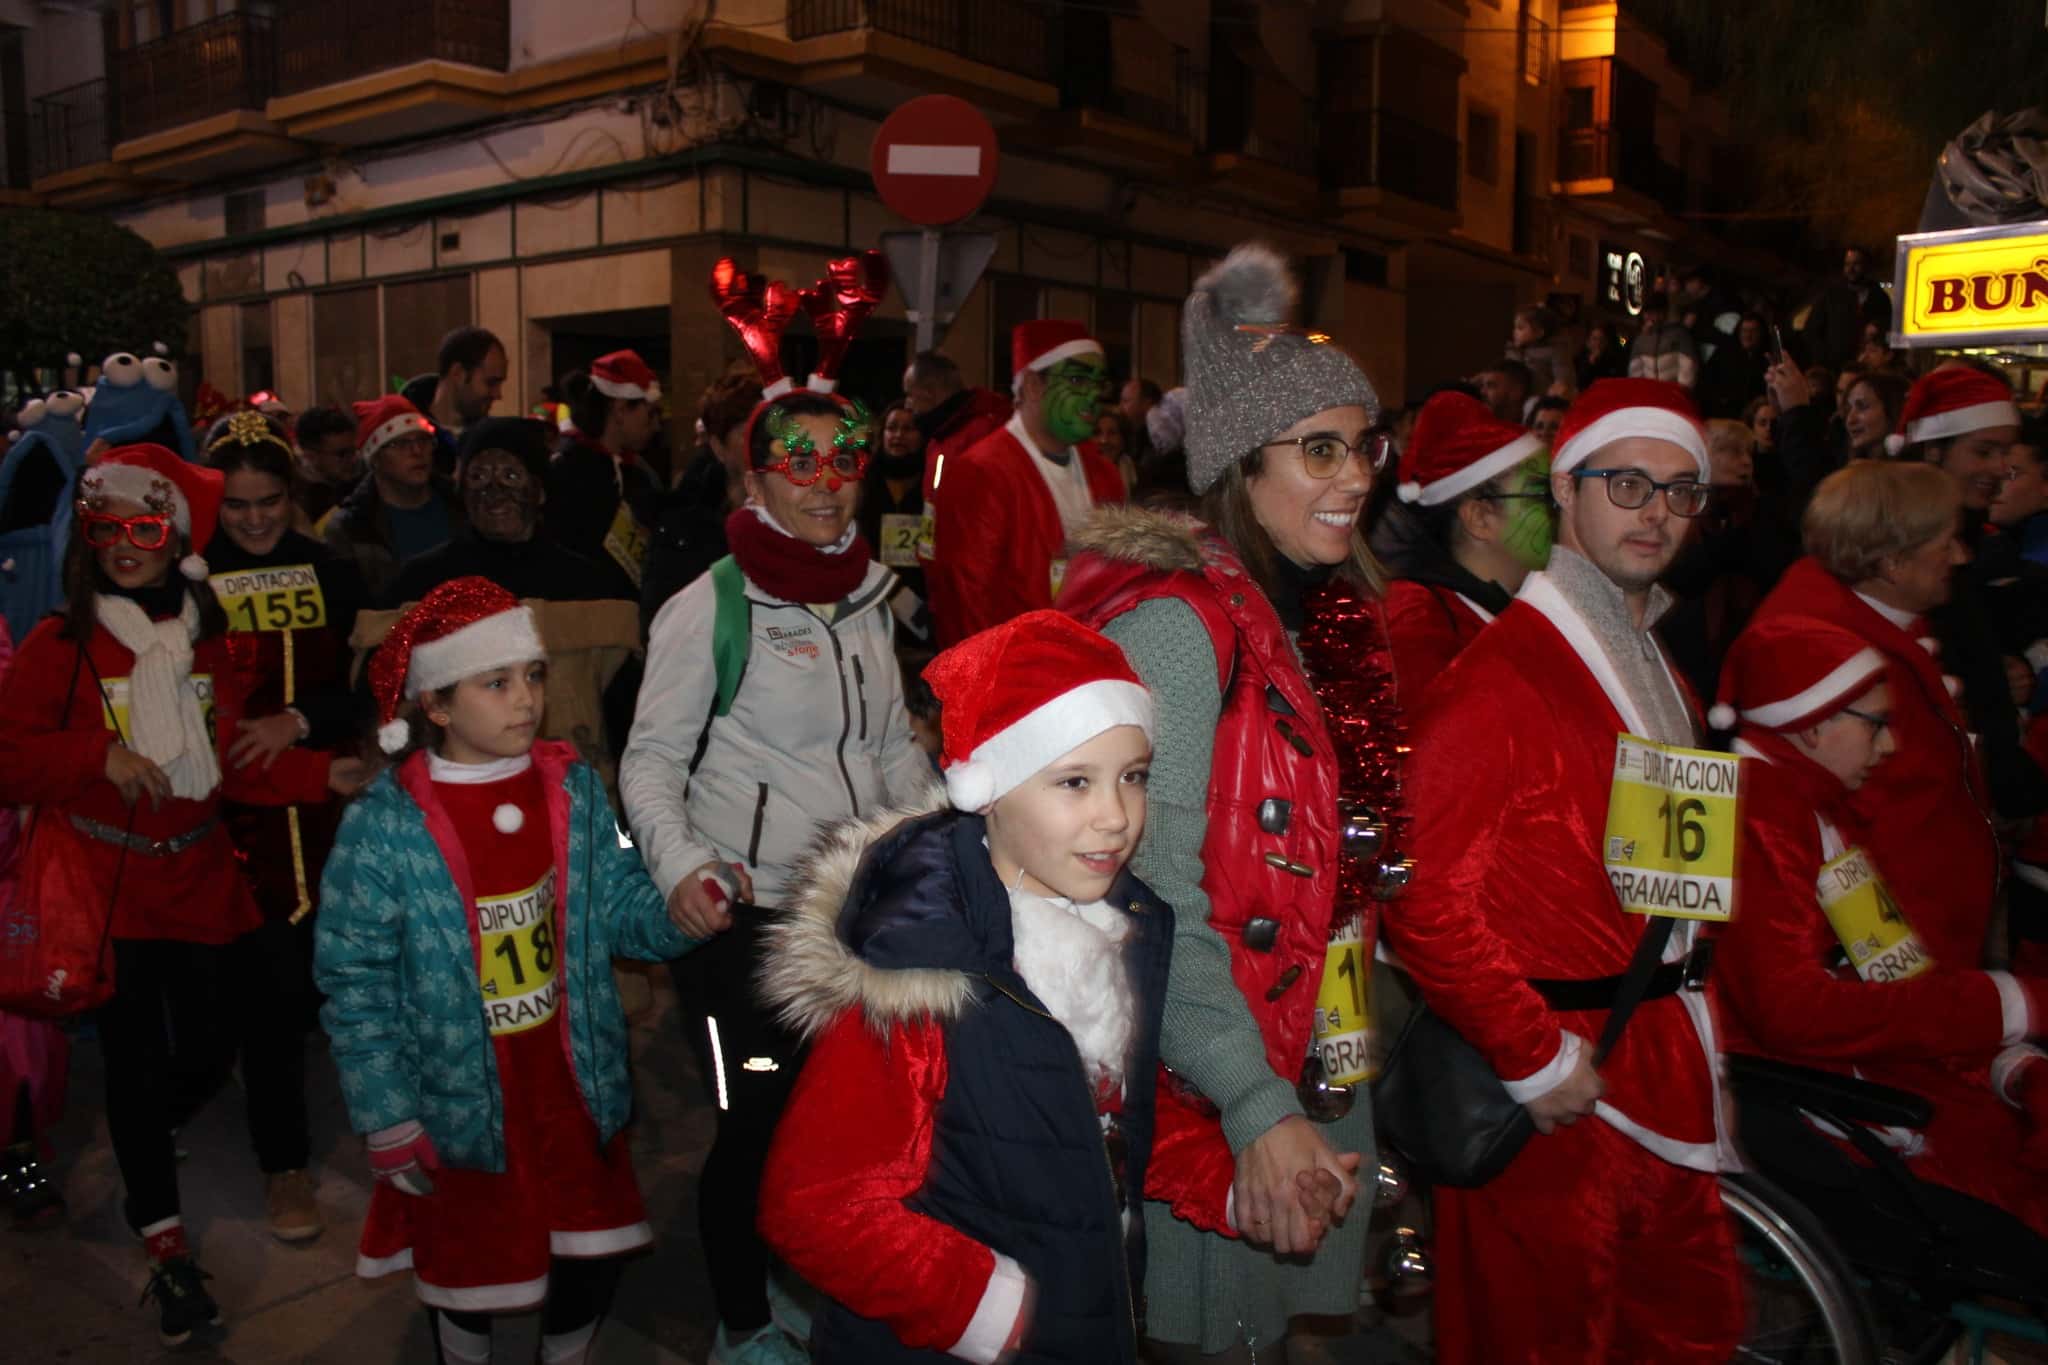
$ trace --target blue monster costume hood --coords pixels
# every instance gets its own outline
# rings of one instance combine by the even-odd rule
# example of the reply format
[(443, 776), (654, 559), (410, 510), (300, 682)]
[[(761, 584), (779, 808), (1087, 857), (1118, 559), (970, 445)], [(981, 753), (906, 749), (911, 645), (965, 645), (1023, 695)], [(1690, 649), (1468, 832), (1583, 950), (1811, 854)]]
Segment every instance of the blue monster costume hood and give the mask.
[(92, 396), (84, 430), (87, 441), (105, 440), (110, 447), (150, 441), (177, 451), (187, 462), (196, 462), (197, 456), (190, 420), (177, 393), (178, 373), (174, 363), (157, 354), (142, 359), (126, 351), (106, 356)]
[[(58, 390), (24, 405), (17, 416), (21, 431), (0, 460), (0, 613), (17, 642), (63, 599), (61, 567), (73, 519), (71, 491), (84, 464), (85, 437), (81, 422), (87, 406), (85, 395), (74, 390)], [(52, 506), (16, 506), (16, 483), (38, 491), (24, 492), (23, 499), (39, 504), (54, 482), (59, 491)], [(34, 466), (46, 459), (54, 468), (55, 479)], [(33, 471), (24, 479), (24, 468)]]

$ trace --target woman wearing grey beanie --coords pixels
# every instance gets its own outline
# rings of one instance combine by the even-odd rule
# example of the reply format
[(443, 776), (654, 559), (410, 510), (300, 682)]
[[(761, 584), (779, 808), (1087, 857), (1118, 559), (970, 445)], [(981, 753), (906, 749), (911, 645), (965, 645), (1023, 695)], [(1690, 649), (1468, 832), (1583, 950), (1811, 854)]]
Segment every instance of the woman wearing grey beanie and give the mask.
[[(1157, 1357), (1169, 1361), (1285, 1361), (1288, 1324), (1295, 1315), (1351, 1316), (1362, 1277), (1367, 1210), (1350, 1211), (1360, 1164), (1372, 1151), (1360, 985), (1371, 968), (1372, 899), (1379, 868), (1343, 850), (1384, 838), (1344, 801), (1389, 810), (1397, 724), (1377, 608), (1381, 577), (1359, 523), (1388, 450), (1371, 385), (1344, 351), (1290, 323), (1297, 290), (1283, 260), (1267, 246), (1245, 244), (1198, 281), (1183, 310), (1187, 471), (1200, 519), (1141, 509), (1106, 509), (1082, 532), (1059, 605), (1117, 641), (1155, 698), (1158, 728), (1149, 791), (1150, 825), (1134, 866), (1175, 910), (1175, 947), (1165, 1009), (1155, 1151), (1200, 1152), (1200, 1160), (1155, 1161), (1154, 1170), (1201, 1170), (1232, 1189), (1235, 1238), (1202, 1232), (1173, 1214), (1185, 1191), (1147, 1182), (1147, 1330)], [(1406, 879), (1397, 856), (1384, 871), (1391, 885)], [(1342, 1190), (1327, 1211), (1312, 1192)]]

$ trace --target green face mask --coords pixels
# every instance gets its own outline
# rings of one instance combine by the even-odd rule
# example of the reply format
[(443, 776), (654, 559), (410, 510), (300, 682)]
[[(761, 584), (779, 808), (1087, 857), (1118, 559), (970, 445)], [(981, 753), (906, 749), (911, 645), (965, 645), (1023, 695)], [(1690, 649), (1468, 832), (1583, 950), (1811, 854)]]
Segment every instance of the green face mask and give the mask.
[(1518, 495), (1507, 500), (1508, 520), (1502, 543), (1518, 562), (1530, 570), (1541, 570), (1547, 563), (1554, 539), (1555, 513), (1549, 498), (1549, 458), (1546, 452), (1529, 456), (1517, 469), (1509, 481), (1509, 492)]
[(1044, 372), (1045, 388), (1041, 403), (1041, 412), (1047, 427), (1063, 445), (1070, 446), (1093, 437), (1106, 376), (1106, 363), (1100, 355), (1065, 359)]

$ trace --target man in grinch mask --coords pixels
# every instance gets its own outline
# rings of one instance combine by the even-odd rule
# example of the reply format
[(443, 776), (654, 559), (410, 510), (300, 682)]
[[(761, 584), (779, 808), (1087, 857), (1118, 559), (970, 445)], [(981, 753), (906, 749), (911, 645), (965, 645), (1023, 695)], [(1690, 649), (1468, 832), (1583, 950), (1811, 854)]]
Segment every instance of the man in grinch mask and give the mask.
[(1459, 652), (1508, 604), (1529, 573), (1546, 565), (1556, 524), (1548, 486), (1549, 457), (1540, 437), (1495, 417), (1483, 402), (1462, 391), (1446, 390), (1430, 398), (1419, 413), (1400, 467), (1399, 500), (1375, 530), (1374, 547), (1397, 577), (1386, 597), (1388, 638), (1403, 702), (1412, 705)]
[(933, 522), (929, 589), (937, 643), (943, 647), (1029, 611), (1051, 607), (1064, 573), (1068, 540), (1097, 504), (1123, 500), (1124, 484), (1114, 465), (1097, 452), (1090, 438), (1107, 389), (1106, 361), (1101, 345), (1076, 321), (1038, 320), (1019, 325), (1013, 332), (1013, 388), (1018, 402), (1011, 420), (936, 470), (929, 505)]

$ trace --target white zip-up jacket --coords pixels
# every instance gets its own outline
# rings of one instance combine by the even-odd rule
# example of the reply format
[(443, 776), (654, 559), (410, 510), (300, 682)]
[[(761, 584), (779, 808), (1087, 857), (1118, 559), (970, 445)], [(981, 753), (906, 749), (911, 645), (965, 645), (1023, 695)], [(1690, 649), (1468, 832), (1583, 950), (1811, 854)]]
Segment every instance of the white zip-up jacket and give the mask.
[(837, 605), (829, 620), (809, 606), (773, 597), (747, 578), (751, 638), (746, 668), (728, 715), (712, 716), (717, 686), (713, 649), (716, 603), (712, 575), (705, 572), (664, 604), (653, 620), (636, 714), (619, 772), (619, 786), (634, 840), (664, 897), (688, 874), (710, 861), (741, 862), (751, 874), (757, 904), (779, 907), (798, 862), (824, 826), (910, 801), (936, 778), (929, 760), (911, 739), (887, 598), (896, 583), (893, 571), (875, 562), (856, 590)]

